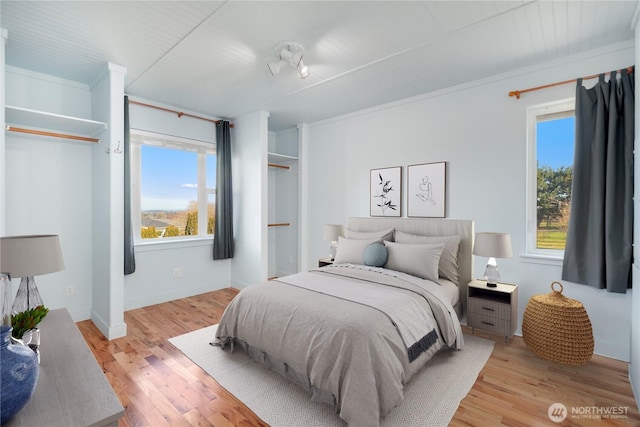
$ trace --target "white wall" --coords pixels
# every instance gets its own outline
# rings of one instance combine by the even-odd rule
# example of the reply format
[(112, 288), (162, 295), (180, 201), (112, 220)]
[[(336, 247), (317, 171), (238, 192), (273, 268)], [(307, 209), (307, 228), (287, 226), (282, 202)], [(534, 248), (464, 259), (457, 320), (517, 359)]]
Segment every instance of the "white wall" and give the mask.
[[(6, 132), (6, 165), (4, 181), (6, 192), (5, 218), (7, 235), (34, 234), (59, 234), (66, 268), (59, 272), (35, 277), (38, 287), (46, 306), (51, 309), (66, 307), (75, 320), (89, 319), (90, 315), (92, 292), (92, 151), (94, 147), (92, 143), (34, 136)], [(14, 106), (91, 119), (91, 93), (89, 87), (78, 83), (11, 67), (6, 67), (6, 104)], [(66, 297), (66, 286), (73, 286), (75, 295)], [(19, 283), (17, 278), (13, 282), (15, 292)]]
[[(169, 243), (136, 247), (136, 272), (130, 275), (125, 276), (125, 310), (141, 307), (186, 297), (229, 287), (230, 283), (230, 262), (226, 260), (212, 260), (212, 240), (177, 244)], [(182, 277), (173, 278), (173, 268), (182, 268)]]
[(265, 280), (268, 276), (268, 181), (267, 160), (268, 138), (268, 113), (260, 111), (234, 118), (235, 127), (232, 133), (232, 156), (234, 225), (235, 243), (235, 254), (231, 262), (231, 280), (233, 285), (241, 288)]
[[(521, 321), (525, 306), (531, 295), (550, 292), (550, 283), (561, 276), (561, 265), (533, 263), (520, 256), (525, 249), (526, 129), (526, 110), (529, 106), (574, 96), (575, 86), (571, 84), (526, 94), (519, 100), (508, 96), (509, 91), (565, 80), (628, 66), (635, 63), (633, 42), (628, 42), (569, 58), (506, 74), (333, 119), (308, 125), (303, 150), (308, 158), (304, 193), (314, 196), (307, 199), (308, 224), (304, 230), (309, 240), (308, 264), (312, 266), (328, 252), (328, 242), (322, 241), (322, 226), (328, 223), (345, 223), (348, 216), (369, 216), (369, 171), (373, 168), (402, 166), (405, 177), (407, 164), (447, 161), (447, 218), (476, 220), (476, 231), (502, 231), (511, 233), (515, 256), (510, 259), (501, 259), (499, 263), (503, 279), (520, 285), (518, 310)], [(631, 295), (614, 294), (581, 285), (565, 283), (565, 296), (579, 300), (583, 303), (592, 321), (597, 353), (629, 361), (629, 338), (631, 323)], [(481, 276), (485, 259), (475, 261), (475, 277)], [(402, 213), (406, 217), (406, 196), (403, 194)]]
[[(135, 246), (136, 270), (133, 274), (125, 276), (125, 285), (124, 306), (126, 310), (159, 303), (228, 287), (231, 279), (230, 260), (212, 260), (212, 238), (185, 243), (163, 242), (146, 243)], [(130, 103), (130, 128), (134, 129), (215, 143), (215, 124), (186, 116), (179, 117), (175, 114)], [(130, 99), (165, 107), (172, 109), (176, 108), (151, 101), (130, 97)], [(173, 268), (182, 268), (182, 277), (173, 278)]]

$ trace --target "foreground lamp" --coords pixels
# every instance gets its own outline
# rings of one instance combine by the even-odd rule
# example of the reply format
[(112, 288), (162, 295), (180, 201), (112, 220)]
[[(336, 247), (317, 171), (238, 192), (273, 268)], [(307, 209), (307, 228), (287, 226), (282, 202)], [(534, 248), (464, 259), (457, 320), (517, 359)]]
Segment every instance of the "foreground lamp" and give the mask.
[(279, 74), (283, 67), (289, 65), (295, 69), (299, 78), (303, 79), (309, 76), (310, 72), (308, 66), (304, 64), (303, 59), (302, 61), (304, 50), (300, 44), (293, 42), (285, 42), (278, 44), (275, 48), (276, 57), (280, 58), (276, 61), (272, 61), (267, 64), (270, 71), (273, 76)]
[(12, 236), (0, 238), (0, 271), (8, 273), (13, 277), (21, 277), (21, 282), (12, 307), (12, 313), (17, 314), (44, 304), (36, 285), (34, 276), (56, 272), (65, 268), (58, 235), (26, 235), (24, 236)]
[(335, 258), (339, 236), (342, 236), (344, 233), (344, 229), (342, 225), (328, 224), (324, 226), (323, 236), (323, 240), (332, 242), (331, 244), (330, 259), (333, 261)]
[(481, 233), (476, 233), (473, 251), (474, 255), (489, 257), (484, 274), (484, 278), (487, 282), (487, 287), (496, 287), (500, 279), (500, 274), (497, 265), (496, 258), (507, 258), (512, 256), (512, 251), (510, 235), (508, 233), (486, 232)]

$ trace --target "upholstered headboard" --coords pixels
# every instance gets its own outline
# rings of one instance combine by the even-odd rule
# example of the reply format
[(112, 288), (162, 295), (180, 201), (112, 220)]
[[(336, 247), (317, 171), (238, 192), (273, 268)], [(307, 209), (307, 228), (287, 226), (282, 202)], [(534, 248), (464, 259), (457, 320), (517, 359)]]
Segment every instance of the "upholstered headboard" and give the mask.
[(362, 217), (353, 217), (348, 219), (347, 228), (357, 231), (377, 231), (392, 228), (406, 233), (436, 236), (460, 235), (460, 244), (458, 258), (460, 276), (459, 291), (464, 313), (466, 309), (466, 302), (467, 284), (472, 280), (473, 270), (473, 256), (474, 222), (470, 220), (421, 219), (415, 218)]

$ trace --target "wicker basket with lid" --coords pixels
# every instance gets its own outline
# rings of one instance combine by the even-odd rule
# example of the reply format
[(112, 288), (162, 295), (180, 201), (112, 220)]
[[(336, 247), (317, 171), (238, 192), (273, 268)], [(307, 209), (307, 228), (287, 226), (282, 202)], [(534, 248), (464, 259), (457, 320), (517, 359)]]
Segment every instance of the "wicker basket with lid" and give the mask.
[[(570, 365), (579, 365), (587, 363), (593, 354), (594, 342), (591, 322), (581, 302), (562, 296), (563, 287), (561, 283), (554, 281), (551, 285), (552, 293), (533, 295), (526, 306), (523, 319), (522, 330), (524, 342), (530, 350), (541, 358), (558, 363)], [(558, 285), (560, 289), (556, 290), (553, 285)]]

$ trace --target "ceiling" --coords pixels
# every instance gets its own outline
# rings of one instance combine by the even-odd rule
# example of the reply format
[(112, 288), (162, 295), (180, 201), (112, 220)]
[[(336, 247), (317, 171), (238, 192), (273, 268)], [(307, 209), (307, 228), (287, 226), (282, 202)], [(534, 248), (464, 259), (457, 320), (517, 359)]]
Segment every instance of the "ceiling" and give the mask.
[[(270, 111), (269, 129), (276, 131), (402, 99), (633, 38), (632, 22), (638, 1), (213, 1), (0, 1), (0, 26), (8, 31), (6, 64), (89, 84), (94, 83), (108, 61), (126, 67), (125, 90), (128, 95), (222, 118), (230, 118), (259, 110)], [(282, 41), (294, 41), (305, 47), (304, 60), (312, 72), (307, 79), (299, 79), (291, 66), (272, 77), (266, 64), (277, 59), (273, 48)]]

